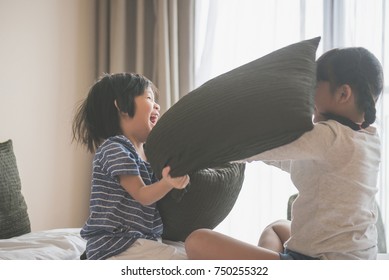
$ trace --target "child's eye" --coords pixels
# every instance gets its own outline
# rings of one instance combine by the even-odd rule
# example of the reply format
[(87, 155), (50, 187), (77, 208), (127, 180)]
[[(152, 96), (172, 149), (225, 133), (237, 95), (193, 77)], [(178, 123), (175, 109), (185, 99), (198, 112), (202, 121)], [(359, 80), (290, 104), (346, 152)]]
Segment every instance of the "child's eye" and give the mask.
[(154, 98), (150, 96), (147, 96), (147, 99), (152, 101), (153, 102), (154, 102)]

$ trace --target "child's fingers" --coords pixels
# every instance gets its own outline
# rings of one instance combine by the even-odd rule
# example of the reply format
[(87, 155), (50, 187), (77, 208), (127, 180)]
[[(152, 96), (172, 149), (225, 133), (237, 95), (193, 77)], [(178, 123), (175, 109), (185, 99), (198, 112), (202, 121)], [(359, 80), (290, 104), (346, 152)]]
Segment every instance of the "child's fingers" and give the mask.
[(174, 178), (170, 176), (170, 170), (171, 170), (170, 166), (167, 166), (163, 168), (162, 173), (162, 177), (167, 179), (173, 184), (174, 188), (178, 188), (181, 189), (186, 187), (186, 186), (189, 182), (189, 176), (187, 175), (182, 176), (178, 177), (174, 177)]
[(184, 178), (184, 185), (186, 186), (188, 183), (189, 185), (190, 179), (188, 175), (185, 175)]
[(183, 176), (180, 178), (180, 188), (184, 188), (188, 185), (189, 181), (189, 176), (187, 175)]
[(165, 166), (167, 167), (164, 167), (162, 171), (162, 175), (163, 177), (167, 177), (169, 174), (171, 169), (170, 166)]

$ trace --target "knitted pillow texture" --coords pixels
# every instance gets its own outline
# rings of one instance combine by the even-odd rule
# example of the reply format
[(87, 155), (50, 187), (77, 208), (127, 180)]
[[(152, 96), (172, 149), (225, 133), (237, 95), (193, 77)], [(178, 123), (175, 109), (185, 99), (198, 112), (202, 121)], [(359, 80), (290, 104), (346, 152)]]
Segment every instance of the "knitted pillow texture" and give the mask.
[(16, 160), (13, 149), (12, 140), (9, 140), (0, 144), (0, 239), (5, 239), (31, 232), (29, 217), (27, 211), (27, 206), (21, 191), (21, 183), (17, 167)]
[(163, 238), (184, 241), (188, 234), (198, 228), (214, 228), (227, 216), (236, 201), (243, 183), (245, 165), (231, 162), (241, 160), (282, 145), (288, 144), (313, 128), (312, 120), (313, 106), (313, 94), (316, 81), (315, 72), (315, 56), (320, 37), (290, 45), (212, 79), (183, 97), (164, 114), (150, 133), (145, 148), (146, 155), (156, 175), (160, 178), (163, 167), (170, 165), (172, 177), (189, 174), (191, 181), (185, 190), (173, 190), (158, 203), (164, 226)]
[(186, 194), (178, 199), (172, 195), (167, 195), (157, 203), (164, 226), (162, 238), (175, 241), (185, 241), (186, 237), (193, 231), (200, 228), (205, 228), (214, 229), (230, 212), (233, 207), (240, 192), (244, 178), (245, 163), (233, 163), (214, 168), (203, 169), (190, 175), (190, 183), (186, 188)]
[(212, 79), (186, 95), (164, 113), (149, 135), (146, 145), (146, 155), (155, 173), (160, 178), (163, 166), (170, 165), (172, 176), (179, 176), (207, 168), (215, 167), (229, 162), (241, 160), (279, 146), (287, 144), (300, 137), (303, 133), (312, 129), (313, 95), (316, 81), (315, 72), (315, 55), (321, 37), (303, 41), (285, 47)]

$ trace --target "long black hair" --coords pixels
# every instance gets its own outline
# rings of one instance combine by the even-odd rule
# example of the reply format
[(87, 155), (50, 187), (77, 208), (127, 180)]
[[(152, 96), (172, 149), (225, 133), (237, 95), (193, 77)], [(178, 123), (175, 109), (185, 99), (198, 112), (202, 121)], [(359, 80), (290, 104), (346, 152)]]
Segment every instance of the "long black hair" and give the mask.
[(383, 72), (382, 67), (378, 59), (370, 52), (366, 49), (361, 47), (350, 47), (352, 48), (333, 49), (323, 54), (317, 61), (317, 81), (326, 81), (330, 83), (331, 91), (335, 91), (339, 86), (346, 84), (350, 86), (356, 97), (356, 105), (360, 112), (364, 113), (364, 121), (360, 127), (366, 128), (376, 120), (376, 111), (375, 104), (383, 89)]
[[(94, 152), (101, 143), (109, 137), (121, 134), (120, 121), (119, 123), (118, 109), (122, 112), (127, 113), (132, 118), (135, 113), (135, 105), (134, 98), (143, 94), (147, 88), (151, 87), (154, 93), (157, 94), (157, 89), (150, 80), (140, 74), (128, 73), (118, 73), (116, 74), (105, 74), (99, 78), (97, 82), (90, 88), (88, 95), (78, 108), (74, 117), (72, 128), (73, 134), (73, 140), (85, 145), (90, 152)], [(115, 100), (118, 107), (115, 106)]]

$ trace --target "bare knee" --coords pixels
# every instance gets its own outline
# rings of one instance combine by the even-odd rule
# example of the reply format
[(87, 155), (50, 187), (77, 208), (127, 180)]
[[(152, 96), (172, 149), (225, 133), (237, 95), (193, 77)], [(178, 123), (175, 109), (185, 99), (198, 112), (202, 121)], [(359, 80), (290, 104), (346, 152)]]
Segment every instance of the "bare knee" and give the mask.
[(203, 250), (208, 238), (208, 236), (212, 234), (212, 230), (206, 229), (199, 229), (194, 231), (186, 238), (185, 243), (185, 248), (187, 255), (189, 259), (197, 259), (199, 255)]
[(270, 225), (271, 227), (274, 231), (280, 238), (283, 243), (287, 241), (288, 240), (291, 234), (291, 225), (290, 221), (286, 220), (278, 220), (276, 221)]
[(277, 252), (282, 252), (284, 244), (289, 238), (291, 234), (290, 231), (290, 222), (287, 220), (277, 220), (266, 227), (263, 231), (261, 235), (259, 241), (257, 245)]

